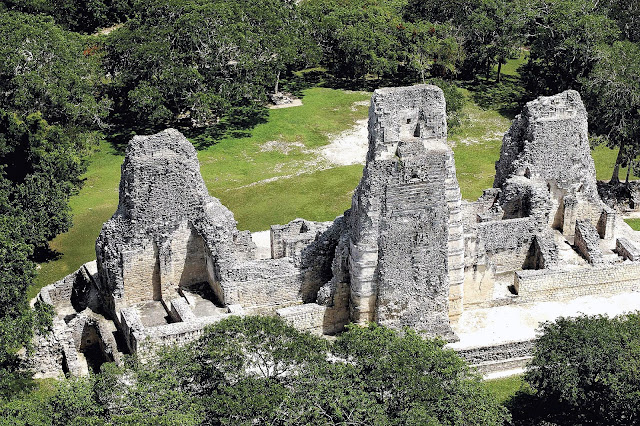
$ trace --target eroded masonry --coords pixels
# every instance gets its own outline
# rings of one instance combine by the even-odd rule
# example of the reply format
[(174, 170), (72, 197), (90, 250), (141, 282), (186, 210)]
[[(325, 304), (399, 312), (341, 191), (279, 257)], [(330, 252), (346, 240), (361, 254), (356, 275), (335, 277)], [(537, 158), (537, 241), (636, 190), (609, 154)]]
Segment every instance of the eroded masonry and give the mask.
[[(96, 244), (96, 261), (41, 291), (39, 298), (55, 307), (54, 332), (36, 339), (36, 375), (47, 376), (63, 373), (82, 374), (106, 361), (119, 361), (122, 353), (144, 351), (151, 345), (188, 342), (199, 336), (205, 326), (231, 315), (278, 314), (299, 328), (321, 334), (338, 334), (348, 322), (364, 324), (374, 321), (394, 328), (411, 327), (430, 336), (441, 336), (453, 342), (459, 339), (454, 330), (464, 312), (481, 308), (634, 291), (640, 287), (640, 238), (598, 196), (594, 166), (588, 147), (586, 112), (578, 93), (571, 91), (529, 102), (505, 135), (493, 187), (474, 202), (462, 202), (456, 175), (454, 156), (447, 142), (445, 103), (442, 91), (434, 86), (420, 86), (376, 90), (369, 111), (369, 149), (362, 179), (354, 193), (351, 208), (332, 222), (317, 223), (301, 219), (271, 227), (270, 257), (261, 254), (248, 231), (238, 231), (232, 212), (207, 193), (193, 146), (178, 131), (170, 129), (152, 136), (137, 136), (129, 143), (122, 169), (119, 206), (112, 218), (105, 223)], [(483, 343), (460, 350), (476, 364), (495, 358), (516, 358), (530, 350), (530, 339), (522, 342)]]

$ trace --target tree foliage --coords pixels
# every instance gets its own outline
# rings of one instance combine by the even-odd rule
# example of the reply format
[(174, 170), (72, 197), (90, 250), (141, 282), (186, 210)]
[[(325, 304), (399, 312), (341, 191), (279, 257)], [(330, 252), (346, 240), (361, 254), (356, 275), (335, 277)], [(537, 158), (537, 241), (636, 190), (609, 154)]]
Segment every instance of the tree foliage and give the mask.
[(65, 126), (71, 135), (73, 131), (102, 126), (108, 113), (109, 101), (104, 95), (100, 95), (100, 81), (102, 77), (98, 55), (92, 45), (87, 45), (84, 38), (76, 34), (65, 31), (56, 25), (50, 18), (13, 12), (0, 14), (0, 54), (4, 60), (0, 64), (0, 81), (2, 85), (0, 96), (0, 109), (18, 113), (23, 116), (39, 112), (45, 120), (52, 124)]
[[(209, 327), (199, 340), (183, 348), (161, 348), (154, 362), (142, 364), (135, 362), (124, 368), (105, 363), (97, 376), (58, 384), (54, 395), (44, 402), (43, 412), (47, 413), (47, 422), (35, 424), (63, 424), (77, 419), (94, 424), (167, 424), (248, 425), (261, 424), (284, 425), (356, 424), (375, 425), (499, 425), (506, 419), (505, 412), (485, 390), (479, 379), (453, 351), (443, 349), (444, 341), (426, 339), (411, 331), (401, 333), (373, 325), (367, 328), (352, 327), (333, 343), (297, 330), (276, 317), (232, 317)], [(20, 407), (31, 406), (24, 399), (15, 399), (0, 410), (5, 413), (11, 412), (19, 420), (31, 414), (20, 411)]]
[(611, 319), (601, 316), (584, 316), (576, 318), (561, 318), (552, 323), (545, 323), (541, 329), (542, 334), (536, 341), (533, 359), (527, 369), (525, 380), (533, 391), (533, 395), (521, 394), (512, 402), (514, 417), (517, 424), (538, 424), (543, 421), (556, 424), (635, 425), (640, 419), (640, 318), (637, 313)]
[(619, 36), (619, 29), (615, 22), (598, 9), (598, 2), (590, 0), (537, 0), (529, 4), (528, 17), (530, 36), (530, 59), (523, 71), (523, 79), (528, 90), (535, 96), (542, 94), (553, 94), (568, 89), (580, 89), (579, 81), (588, 75), (597, 60), (598, 47), (612, 43)]
[(4, 6), (8, 9), (33, 14), (47, 15), (53, 17), (58, 25), (73, 31), (85, 33), (93, 33), (96, 29), (114, 24), (123, 21), (134, 13), (134, 0), (53, 0), (49, 1), (41, 0), (1, 0), (0, 7)]
[(112, 77), (112, 92), (121, 120), (143, 127), (163, 126), (184, 119), (196, 126), (216, 124), (231, 108), (252, 105), (261, 105), (281, 74), (296, 66), (303, 66), (311, 61), (316, 52), (312, 41), (307, 37), (304, 22), (300, 17), (293, 0), (272, 0), (260, 2), (221, 0), (212, 1), (191, 0), (180, 3), (168, 0), (155, 0), (150, 4), (145, 4), (136, 17), (111, 34), (106, 44), (105, 68)]
[(604, 46), (600, 48), (598, 61), (589, 75), (584, 81), (584, 85), (592, 118), (591, 123), (592, 129), (601, 134), (606, 135), (611, 146), (619, 149), (618, 157), (613, 171), (612, 182), (618, 182), (618, 169), (620, 164), (630, 163), (640, 152), (640, 76), (637, 71), (640, 66), (640, 46), (630, 41), (619, 41), (610, 46)]

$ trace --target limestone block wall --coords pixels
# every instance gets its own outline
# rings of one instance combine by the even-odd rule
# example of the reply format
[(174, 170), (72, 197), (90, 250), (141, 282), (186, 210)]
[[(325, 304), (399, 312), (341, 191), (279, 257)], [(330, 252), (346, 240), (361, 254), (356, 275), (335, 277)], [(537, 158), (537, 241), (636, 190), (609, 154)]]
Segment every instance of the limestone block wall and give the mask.
[(363, 177), (354, 194), (349, 223), (350, 242), (349, 247), (350, 303), (351, 319), (359, 324), (373, 321), (393, 327), (410, 326), (433, 334), (450, 335), (449, 314), (460, 315), (462, 308), (464, 269), (464, 241), (460, 191), (457, 183), (453, 153), (446, 143), (446, 115), (443, 93), (435, 86), (414, 86), (410, 87), (378, 90), (374, 93), (369, 113), (369, 149)]
[(616, 251), (624, 260), (639, 261), (640, 259), (640, 251), (634, 243), (629, 240), (625, 238), (621, 237), (616, 240)]
[(349, 288), (347, 283), (338, 283), (332, 298), (332, 303), (321, 305), (314, 303), (310, 303), (292, 306), (277, 310), (277, 315), (279, 315), (299, 329), (320, 335), (333, 335), (344, 330), (344, 326), (349, 322), (349, 311), (348, 307), (349, 299)]
[(542, 269), (554, 267), (558, 264), (558, 247), (551, 232), (543, 232), (535, 235), (534, 239), (529, 252), (528, 258), (523, 265), (523, 269)]
[(570, 237), (574, 236), (577, 220), (587, 220), (595, 226), (598, 226), (598, 232), (604, 236), (612, 236), (615, 222), (615, 214), (608, 209), (602, 202), (592, 202), (581, 197), (577, 197), (572, 195), (568, 195), (563, 198), (564, 210), (564, 215), (562, 228), (562, 232), (566, 237)]
[(170, 234), (161, 247), (159, 255), (162, 295), (164, 300), (170, 300), (176, 293), (178, 288), (209, 281), (209, 275), (207, 271), (207, 265), (210, 255), (203, 239), (189, 223), (185, 221), (180, 224), (174, 232)]
[(586, 110), (577, 91), (568, 90), (557, 95), (539, 98), (527, 103), (520, 115), (516, 119), (504, 138), (499, 161), (496, 164), (496, 175), (493, 187), (500, 188), (510, 176), (518, 175), (541, 179), (546, 182), (552, 182), (557, 186), (566, 190), (572, 189), (581, 192), (594, 199), (597, 195), (594, 164), (590, 154), (588, 142), (588, 130)]
[[(202, 336), (206, 326), (220, 321), (229, 315), (220, 315), (218, 316), (203, 317), (187, 322), (178, 322), (160, 326), (144, 329), (144, 333), (134, 336), (137, 346), (142, 349), (142, 352), (149, 352), (152, 347), (159, 345), (183, 345), (191, 342)], [(142, 341), (139, 337), (143, 337)]]
[(516, 272), (514, 285), (518, 294), (523, 302), (546, 301), (552, 301), (578, 297), (586, 295), (607, 295), (640, 290), (640, 264), (627, 262), (618, 264), (580, 267), (567, 270), (525, 270)]
[(478, 249), (486, 253), (492, 263), (497, 266), (500, 271), (511, 271), (521, 269), (527, 258), (536, 230), (536, 222), (534, 217), (527, 217), (521, 218), (496, 221), (483, 222), (476, 225), (476, 229), (478, 241)]
[(519, 341), (507, 342), (499, 344), (459, 349), (455, 348), (456, 352), (471, 365), (476, 365), (490, 361), (498, 361), (507, 359), (527, 357), (532, 355), (534, 344), (534, 340), (523, 340)]
[(591, 264), (601, 264), (603, 261), (603, 254), (600, 248), (599, 242), (600, 238), (595, 227), (592, 223), (586, 220), (578, 220), (576, 223), (574, 245), (580, 254)]
[(303, 277), (300, 269), (296, 267), (291, 258), (258, 260), (229, 264), (222, 264), (218, 273), (221, 288), (223, 293), (221, 302), (227, 305), (240, 304), (246, 309), (257, 309), (272, 308), (299, 303), (303, 301), (300, 293), (303, 283)]
[(463, 300), (465, 308), (476, 304), (487, 302), (493, 298), (495, 279), (495, 266), (484, 264), (476, 264), (466, 269), (464, 283), (464, 298)]
[(332, 222), (314, 222), (301, 219), (296, 219), (285, 225), (273, 225), (270, 227), (271, 247), (272, 258), (276, 259), (284, 257), (298, 257), (302, 254), (303, 250), (317, 239), (318, 235), (326, 231), (332, 224)]
[(139, 250), (133, 251), (133, 250), (121, 252), (121, 258), (123, 290), (122, 294), (125, 302), (128, 305), (150, 300), (161, 300), (162, 296), (161, 285), (159, 255), (158, 245), (151, 241), (147, 241)]
[(524, 340), (492, 345), (460, 349), (453, 349), (473, 367), (475, 367), (480, 373), (485, 374), (493, 372), (525, 367), (526, 363), (532, 358), (535, 340)]
[(73, 375), (79, 375), (86, 374), (81, 365), (72, 335), (72, 331), (66, 324), (62, 318), (54, 317), (52, 325), (52, 331), (46, 335), (35, 334), (33, 339), (34, 347), (34, 354), (27, 361), (30, 368), (34, 373), (34, 378), (38, 379), (45, 378), (56, 378), (63, 377), (66, 371)]
[(89, 287), (96, 285), (96, 268), (95, 261), (86, 263), (76, 271), (68, 275), (62, 279), (41, 289), (38, 296), (41, 301), (50, 305), (60, 308), (64, 306), (69, 307), (73, 305), (83, 304), (79, 299), (83, 297), (77, 293), (88, 291)]

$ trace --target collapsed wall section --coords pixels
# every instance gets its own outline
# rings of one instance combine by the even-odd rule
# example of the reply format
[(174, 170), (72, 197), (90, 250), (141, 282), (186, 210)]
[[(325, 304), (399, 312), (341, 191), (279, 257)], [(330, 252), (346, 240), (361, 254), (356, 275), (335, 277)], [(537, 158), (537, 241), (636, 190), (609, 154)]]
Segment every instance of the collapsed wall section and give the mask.
[(548, 226), (559, 230), (567, 237), (573, 237), (577, 219), (585, 219), (601, 227), (600, 233), (608, 238), (612, 237), (614, 224), (613, 211), (605, 206), (598, 196), (594, 163), (589, 149), (587, 114), (578, 92), (569, 90), (553, 96), (542, 97), (527, 103), (504, 137), (499, 159), (496, 163), (496, 174), (493, 187), (502, 189), (499, 202), (505, 218), (535, 216), (541, 229)]

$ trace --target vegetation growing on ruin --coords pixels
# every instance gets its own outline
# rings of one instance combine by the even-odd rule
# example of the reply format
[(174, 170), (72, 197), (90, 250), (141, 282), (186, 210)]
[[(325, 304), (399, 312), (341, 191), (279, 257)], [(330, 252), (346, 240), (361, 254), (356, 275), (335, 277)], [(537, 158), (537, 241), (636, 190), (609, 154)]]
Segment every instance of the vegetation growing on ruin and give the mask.
[(8, 401), (0, 400), (0, 425), (8, 419), (15, 424), (46, 425), (89, 424), (228, 424), (239, 425), (262, 424), (285, 425), (358, 424), (396, 425), (415, 424), (452, 424), (501, 425), (508, 416), (506, 411), (484, 387), (480, 379), (453, 350), (443, 349), (444, 341), (425, 339), (409, 329), (403, 334), (380, 326), (352, 327), (333, 342), (297, 330), (277, 317), (230, 317), (208, 328), (200, 339), (182, 348), (162, 348), (154, 362), (142, 364), (134, 360), (122, 369), (106, 363), (99, 374), (86, 378), (71, 379), (55, 383), (52, 390), (43, 389), (30, 398), (23, 393)]

